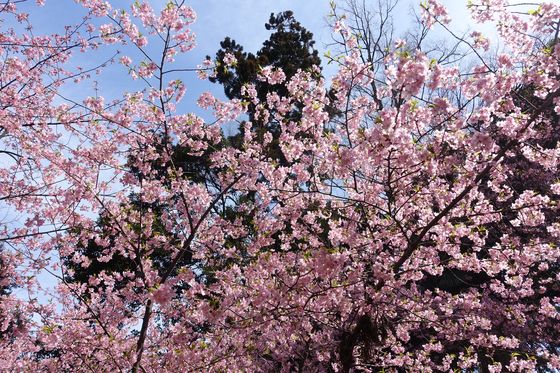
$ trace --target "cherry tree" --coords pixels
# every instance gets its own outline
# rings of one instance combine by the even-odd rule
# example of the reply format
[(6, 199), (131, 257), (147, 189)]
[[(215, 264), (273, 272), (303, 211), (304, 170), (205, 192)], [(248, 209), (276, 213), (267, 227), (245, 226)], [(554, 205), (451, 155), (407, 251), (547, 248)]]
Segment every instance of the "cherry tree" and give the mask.
[[(342, 15), (333, 2), (333, 31), (342, 48), (331, 60), (339, 67), (328, 86), (317, 67), (298, 71), (289, 78), (278, 68), (263, 66), (258, 79), (271, 85), (282, 85), (282, 97), (273, 91), (260, 98), (253, 83), (242, 86), (240, 99), (222, 100), (207, 93), (194, 100), (214, 117), (211, 122), (182, 109), (188, 83), (183, 81), (185, 70), (196, 70), (204, 80), (214, 67), (208, 61), (193, 69), (180, 66), (180, 56), (195, 47), (190, 26), (197, 16), (183, 1), (170, 1), (160, 10), (140, 0), (123, 10), (101, 0), (81, 0), (85, 17), (55, 35), (37, 35), (21, 8), (35, 5), (9, 0), (0, 5), (1, 18), (14, 27), (2, 26), (0, 84), (2, 157), (0, 199), (19, 220), (2, 226), (5, 268), (13, 282), (0, 285), (18, 288), (23, 295), (0, 294), (0, 366), (10, 371), (388, 371), (522, 371), (559, 369), (559, 245), (558, 116), (560, 112), (560, 6), (549, 3), (515, 6), (503, 0), (470, 2), (472, 20), (494, 24), (505, 48), (494, 58), (486, 52), (490, 41), (480, 32), (458, 38), (444, 6), (434, 0), (421, 3), (421, 34), (404, 40), (377, 39), (353, 26), (357, 17)], [(98, 93), (84, 98), (65, 94), (72, 86), (84, 87), (97, 69), (116, 69), (138, 89), (109, 98)], [(434, 27), (476, 57), (471, 69), (422, 47)], [(187, 168), (175, 164), (177, 149), (210, 165), (212, 183), (192, 179)], [(239, 147), (225, 142), (220, 126), (237, 121), (243, 129)], [(77, 56), (95, 56), (101, 50), (113, 57), (87, 68), (76, 65)], [(275, 124), (280, 131), (255, 133), (251, 120)], [(71, 280), (77, 268), (99, 268), (84, 282)], [(55, 289), (45, 288), (39, 279), (46, 274), (57, 279)], [(270, 157), (269, 146), (273, 138), (285, 162)], [(93, 242), (99, 250), (94, 257), (83, 252)], [(225, 55), (222, 63), (235, 65), (235, 55)], [(39, 302), (39, 294), (47, 294), (52, 302)], [(531, 176), (534, 182), (524, 182), (521, 173)]]

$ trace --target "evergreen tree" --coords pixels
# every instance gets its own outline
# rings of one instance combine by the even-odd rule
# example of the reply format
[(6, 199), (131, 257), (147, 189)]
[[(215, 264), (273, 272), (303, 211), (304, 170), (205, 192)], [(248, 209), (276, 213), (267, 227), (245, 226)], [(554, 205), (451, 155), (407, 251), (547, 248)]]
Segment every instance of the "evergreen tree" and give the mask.
[[(242, 87), (248, 84), (255, 84), (258, 99), (265, 102), (268, 94), (275, 93), (282, 97), (287, 96), (288, 92), (284, 84), (270, 84), (257, 78), (263, 67), (281, 68), (288, 80), (300, 70), (306, 71), (315, 66), (319, 67), (321, 62), (314, 47), (313, 34), (300, 24), (295, 18), (291, 10), (271, 15), (265, 27), (273, 32), (256, 54), (244, 52), (244, 48), (228, 36), (220, 43), (221, 47), (216, 54), (216, 74), (211, 81), (222, 85), (227, 98), (242, 98)], [(211, 152), (219, 150), (223, 146), (230, 144), (238, 148), (243, 134), (243, 124), (238, 133), (229, 137), (223, 137), (221, 143), (207, 148), (206, 153), (201, 156), (193, 156), (188, 146), (174, 145), (169, 162), (155, 160), (151, 170), (162, 171), (156, 177), (164, 179), (168, 177), (164, 170), (170, 169), (170, 162), (190, 181), (212, 188), (216, 186), (215, 175), (217, 171), (210, 161)], [(98, 261), (103, 255), (104, 247), (92, 239), (86, 246), (78, 248), (78, 252), (91, 259), (92, 263), (85, 269), (70, 258), (65, 259), (66, 266), (72, 270), (67, 275), (67, 281), (72, 282), (87, 283), (89, 278), (102, 272), (129, 271), (135, 273), (138, 266), (132, 258), (116, 255), (108, 261)], [(278, 144), (278, 138), (280, 134), (280, 125), (272, 119), (266, 122), (256, 120), (255, 115), (257, 108), (251, 104), (248, 109), (249, 119), (253, 124), (252, 129), (257, 136), (264, 134), (267, 130), (271, 131), (274, 137), (270, 147), (270, 157), (286, 163)], [(239, 218), (243, 220), (245, 226), (250, 226), (251, 214), (240, 213), (238, 207), (254, 198), (251, 193), (239, 197), (237, 203), (222, 206), (221, 214), (225, 220), (234, 221)], [(98, 228), (103, 232), (101, 236), (111, 245), (115, 232), (109, 215), (102, 211), (98, 223)], [(154, 263), (161, 263), (160, 268), (166, 268), (170, 259), (166, 250), (154, 250), (150, 256)], [(141, 204), (137, 196), (131, 194), (130, 198), (137, 210), (146, 208), (163, 213), (167, 206)], [(167, 236), (171, 235), (160, 222), (153, 222), (152, 230)], [(201, 280), (212, 281), (212, 269), (200, 267)], [(237, 58), (237, 63), (229, 67), (223, 62), (227, 52), (233, 54)], [(230, 239), (225, 244), (240, 250), (244, 250), (242, 240)], [(176, 268), (187, 265), (196, 266), (191, 255), (183, 258)], [(134, 155), (129, 160), (130, 167), (138, 178), (144, 177), (139, 169), (134, 168)], [(121, 282), (116, 282), (114, 286), (119, 287), (129, 280), (123, 278)], [(299, 117), (298, 107), (290, 114), (295, 118)], [(162, 151), (165, 143), (169, 140), (161, 137)], [(276, 242), (275, 246), (279, 245), (279, 237), (274, 237)], [(141, 227), (136, 227), (137, 233), (141, 234)]]

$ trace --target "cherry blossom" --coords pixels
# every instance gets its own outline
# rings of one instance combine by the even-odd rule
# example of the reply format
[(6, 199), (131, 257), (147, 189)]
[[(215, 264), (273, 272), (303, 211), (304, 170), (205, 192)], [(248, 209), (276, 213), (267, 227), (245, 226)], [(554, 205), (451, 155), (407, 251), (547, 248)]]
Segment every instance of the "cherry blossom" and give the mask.
[[(185, 76), (180, 56), (194, 48), (194, 11), (180, 0), (158, 5), (136, 0), (127, 10), (102, 0), (81, 0), (83, 20), (53, 35), (10, 26), (32, 22), (38, 1), (29, 3), (29, 15), (19, 12), (20, 2), (9, 1), (0, 8), (3, 58), (0, 73), (0, 154), (5, 158), (0, 169), (0, 200), (13, 218), (0, 226), (0, 368), (6, 371), (327, 371), (527, 371), (560, 369), (559, 326), (560, 194), (558, 116), (560, 62), (558, 5), (544, 2), (537, 10), (524, 12), (499, 0), (484, 0), (469, 6), (475, 20), (494, 25), (508, 51), (488, 56), (488, 39), (478, 31), (463, 39), (451, 31), (453, 24), (441, 3), (430, 0), (421, 5), (426, 34), (438, 24), (474, 58), (467, 67), (407, 40), (390, 40), (374, 60), (365, 53), (363, 38), (333, 6), (333, 31), (340, 44), (336, 74), (327, 80), (317, 66), (288, 76), (279, 67), (263, 66), (258, 79), (284, 89), (259, 98), (254, 85), (243, 86), (241, 99), (223, 100), (206, 93), (193, 98), (187, 87), (196, 74)], [(107, 95), (92, 82), (92, 74), (111, 66), (131, 85)], [(215, 66), (208, 59), (195, 69), (202, 80)], [(206, 115), (185, 112), (183, 102), (195, 102)], [(240, 124), (237, 136), (225, 137), (223, 125)], [(98, 51), (113, 57), (89, 66)], [(251, 122), (277, 124), (277, 132)], [(234, 66), (235, 56), (226, 54), (225, 65)], [(56, 285), (48, 287), (42, 276), (49, 276)]]

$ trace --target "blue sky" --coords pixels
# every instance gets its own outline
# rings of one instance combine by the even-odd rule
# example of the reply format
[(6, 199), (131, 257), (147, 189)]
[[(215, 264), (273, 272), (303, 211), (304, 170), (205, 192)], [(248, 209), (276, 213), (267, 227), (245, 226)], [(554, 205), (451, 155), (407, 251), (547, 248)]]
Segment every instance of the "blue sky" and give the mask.
[[(178, 61), (177, 66), (183, 68), (194, 67), (202, 61), (206, 55), (214, 56), (221, 40), (226, 36), (232, 37), (248, 51), (256, 52), (270, 33), (264, 28), (270, 14), (286, 10), (293, 10), (296, 18), (308, 29), (314, 33), (317, 48), (322, 56), (330, 40), (330, 30), (327, 24), (326, 17), (330, 9), (328, 0), (192, 0), (187, 3), (194, 8), (198, 15), (198, 20), (192, 27), (197, 36), (197, 48), (187, 54)], [(47, 4), (42, 8), (32, 7), (30, 18), (35, 27), (35, 34), (62, 32), (64, 24), (79, 22), (80, 16), (84, 14), (83, 9), (72, 0), (46, 0)], [(119, 97), (123, 91), (129, 91), (144, 88), (139, 82), (133, 82), (129, 79), (122, 79), (124, 67), (118, 64), (93, 78), (99, 82), (100, 94), (110, 97)], [(194, 111), (203, 114), (194, 104), (201, 92), (211, 91), (218, 96), (223, 96), (221, 86), (197, 79), (195, 73), (183, 73), (180, 77), (187, 86), (187, 94), (182, 112)], [(466, 1), (458, 0), (442, 1), (449, 9), (454, 22), (452, 27), (455, 31), (479, 27), (470, 24), (465, 5)], [(398, 27), (397, 34), (403, 33), (408, 26), (410, 18), (410, 6), (418, 6), (419, 0), (402, 0), (394, 16)], [(86, 68), (110, 56), (113, 52), (101, 52), (93, 56), (76, 55), (74, 62)], [(89, 87), (67, 86), (62, 93), (79, 101), (94, 92)], [(129, 8), (133, 0), (120, 0), (112, 2), (116, 7)], [(159, 8), (165, 5), (166, 0), (152, 0), (154, 7)], [(326, 69), (325, 75), (332, 74), (332, 69)], [(0, 218), (0, 223), (7, 221)], [(22, 10), (28, 6), (23, 4)]]

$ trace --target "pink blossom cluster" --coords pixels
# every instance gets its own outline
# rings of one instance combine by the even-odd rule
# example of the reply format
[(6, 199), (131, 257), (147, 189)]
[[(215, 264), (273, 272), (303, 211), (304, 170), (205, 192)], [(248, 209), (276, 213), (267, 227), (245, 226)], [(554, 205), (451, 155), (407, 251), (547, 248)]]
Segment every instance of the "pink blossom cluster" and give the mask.
[[(328, 83), (317, 66), (288, 75), (279, 67), (264, 66), (257, 79), (285, 90), (260, 96), (254, 83), (242, 86), (242, 99), (220, 100), (207, 92), (191, 98), (177, 56), (193, 48), (195, 12), (181, 1), (170, 1), (157, 11), (146, 1), (136, 1), (130, 9), (119, 9), (104, 0), (82, 0), (85, 22), (49, 36), (0, 23), (2, 56), (0, 80), (0, 199), (10, 214), (0, 227), (0, 371), (121, 371), (144, 372), (191, 371), (371, 372), (380, 371), (559, 371), (560, 299), (558, 268), (560, 264), (560, 140), (558, 124), (560, 89), (559, 5), (544, 2), (536, 13), (521, 14), (501, 0), (482, 0), (470, 7), (478, 21), (494, 21), (508, 51), (488, 58), (479, 52), (490, 47), (481, 32), (458, 41), (476, 60), (468, 67), (402, 40), (392, 40), (369, 61), (360, 36), (349, 25), (351, 20), (335, 14), (334, 29), (343, 35), (338, 70)], [(113, 63), (134, 90), (100, 95), (89, 74)], [(428, 0), (423, 7), (425, 25), (449, 24), (447, 10), (436, 1)], [(0, 17), (20, 25), (34, 19), (18, 11), (19, 2), (8, 1), (0, 10)], [(92, 68), (75, 66), (95, 51), (114, 51), (114, 60)], [(195, 101), (206, 115), (184, 112), (184, 99)], [(227, 139), (222, 125), (239, 124), (239, 133)], [(196, 70), (203, 79), (214, 66), (207, 60)], [(226, 54), (225, 65), (236, 65), (235, 55)], [(128, 46), (127, 55), (115, 57), (122, 46)], [(54, 287), (43, 282), (44, 275), (54, 280)]]

